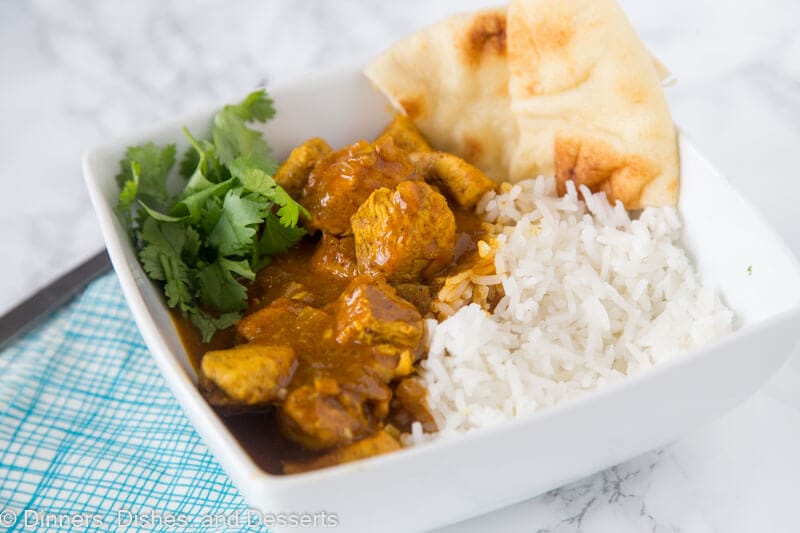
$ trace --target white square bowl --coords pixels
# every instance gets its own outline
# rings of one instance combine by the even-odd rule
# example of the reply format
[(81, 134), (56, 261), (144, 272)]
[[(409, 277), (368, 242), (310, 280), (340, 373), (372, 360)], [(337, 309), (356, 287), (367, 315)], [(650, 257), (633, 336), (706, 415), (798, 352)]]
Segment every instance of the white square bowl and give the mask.
[[(144, 275), (126, 233), (112, 211), (119, 191), (114, 179), (127, 146), (151, 140), (157, 143), (176, 142), (181, 150), (187, 146), (179, 129), (185, 125), (198, 137), (208, 133), (215, 108), (173, 120), (88, 152), (84, 159), (85, 178), (115, 270), (134, 317), (163, 375), (194, 426), (251, 505), (265, 511), (326, 511), (338, 513), (341, 526), (346, 531), (422, 530), (450, 523), (522, 500), (645, 452), (713, 419), (745, 399), (783, 364), (800, 337), (800, 269), (789, 249), (736, 190), (681, 136), (682, 173), (680, 211), (685, 225), (683, 242), (693, 256), (704, 283), (718, 291), (737, 314), (737, 331), (718, 342), (567, 404), (499, 426), (357, 462), (303, 474), (276, 477), (259, 470), (196, 389), (194, 373), (159, 291)], [(309, 137), (320, 136), (336, 147), (376, 135), (391, 118), (391, 109), (356, 69), (345, 69), (271, 90), (278, 112), (277, 118), (262, 130), (279, 157)]]

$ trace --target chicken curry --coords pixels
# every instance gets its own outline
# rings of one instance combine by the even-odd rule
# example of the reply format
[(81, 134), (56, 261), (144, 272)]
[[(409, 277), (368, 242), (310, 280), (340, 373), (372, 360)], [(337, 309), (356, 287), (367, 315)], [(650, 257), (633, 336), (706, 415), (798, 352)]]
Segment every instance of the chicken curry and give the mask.
[(196, 365), (200, 390), (255, 460), (268, 472), (289, 474), (341, 463), (401, 448), (398, 437), (418, 421), (426, 432), (436, 431), (436, 423), (426, 407), (424, 386), (415, 378), (417, 363), (425, 357), (424, 318), (431, 316), (431, 304), (447, 276), (467, 267), (475, 257), (482, 224), (473, 207), (495, 185), (479, 170), (452, 154), (433, 151), (409, 120), (399, 115), (374, 142), (360, 141), (335, 152), (322, 139), (312, 138), (293, 150), (274, 179), (310, 213), (305, 239), (259, 272), (249, 288), (248, 313), (232, 328), (218, 333), (210, 344), (202, 344), (186, 323), (178, 324)]

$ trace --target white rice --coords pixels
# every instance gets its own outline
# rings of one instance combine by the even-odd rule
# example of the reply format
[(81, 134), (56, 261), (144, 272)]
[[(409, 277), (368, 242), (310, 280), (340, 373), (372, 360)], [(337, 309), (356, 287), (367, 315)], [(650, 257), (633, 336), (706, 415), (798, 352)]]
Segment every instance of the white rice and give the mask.
[[(503, 194), (489, 193), (477, 207), (487, 221), (497, 224), (495, 263), (496, 275), (472, 281), (487, 284), (501, 282), (505, 294), (490, 315), (475, 303), (465, 306), (441, 323), (429, 319), (429, 356), (421, 365), (421, 375), (427, 387), (429, 404), (440, 429), (438, 437), (465, 432), (549, 407), (630, 375), (703, 345), (733, 330), (733, 315), (715, 293), (703, 287), (679, 241), (681, 222), (674, 208), (647, 208), (633, 221), (621, 204), (610, 206), (604, 195), (582, 190), (583, 202), (573, 186), (564, 197), (557, 197), (554, 179), (542, 177), (517, 183)], [(409, 438), (411, 443), (427, 439), (417, 427)]]

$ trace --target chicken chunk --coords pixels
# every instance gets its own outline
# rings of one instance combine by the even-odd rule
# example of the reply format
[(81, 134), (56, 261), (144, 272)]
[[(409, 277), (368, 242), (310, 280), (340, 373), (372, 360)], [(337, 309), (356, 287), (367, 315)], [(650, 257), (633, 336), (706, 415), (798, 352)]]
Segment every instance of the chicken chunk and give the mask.
[(369, 457), (375, 456), (397, 450), (401, 448), (400, 444), (387, 432), (381, 429), (376, 434), (307, 462), (288, 462), (284, 464), (284, 474), (290, 474), (304, 472), (350, 462)]
[(392, 423), (405, 432), (410, 432), (413, 422), (420, 422), (424, 431), (430, 433), (439, 430), (427, 403), (427, 389), (417, 378), (405, 378), (400, 381), (395, 388), (395, 395), (392, 401)]
[(355, 242), (356, 257), (360, 273), (380, 273), (393, 283), (416, 281), (420, 275), (430, 277), (449, 265), (453, 261), (455, 242), (455, 218), (444, 197), (424, 182), (401, 182), (394, 191), (384, 187), (373, 192), (354, 214), (351, 220)]
[(356, 277), (358, 273), (355, 254), (354, 241), (353, 237), (337, 237), (324, 232), (322, 238), (318, 244), (310, 263), (310, 269), (314, 272), (331, 276), (338, 279), (347, 280)]
[(409, 118), (401, 114), (397, 114), (392, 122), (385, 128), (381, 134), (375, 141), (375, 145), (380, 145), (390, 138), (397, 147), (408, 152), (419, 152), (430, 151), (431, 147)]
[(249, 341), (284, 343), (296, 337), (298, 332), (308, 330), (324, 332), (330, 330), (331, 316), (323, 311), (309, 306), (299, 301), (286, 298), (279, 298), (269, 305), (246, 316), (237, 323), (237, 333), (240, 338)]
[(474, 207), (485, 193), (494, 189), (495, 185), (483, 172), (455, 155), (443, 152), (418, 152), (409, 155), (419, 174), (425, 179), (441, 187), (445, 194), (459, 205), (468, 208)]
[(337, 236), (347, 235), (351, 234), (350, 217), (373, 191), (382, 187), (394, 188), (398, 183), (408, 179), (418, 179), (414, 166), (410, 161), (406, 152), (398, 149), (390, 142), (377, 147), (363, 140), (328, 155), (320, 161), (311, 173), (303, 190), (300, 202), (313, 216), (308, 226), (314, 230), (321, 230)]
[(381, 280), (373, 280), (366, 276), (360, 276), (351, 282), (338, 301), (335, 317), (335, 332), (337, 342), (344, 344), (349, 343), (363, 344), (372, 348), (372, 356), (368, 363), (369, 370), (385, 382), (410, 374), (421, 349), (423, 330), (422, 317), (413, 305), (399, 297), (393, 288)]
[(284, 397), (296, 367), (295, 354), (291, 347), (256, 344), (243, 344), (230, 349), (210, 351), (205, 354), (201, 362), (201, 389), (210, 392), (207, 396), (212, 405), (227, 406), (233, 405), (250, 406), (264, 405)]
[(335, 317), (336, 340), (341, 343), (355, 342), (372, 345), (383, 344), (391, 344), (414, 349), (421, 343), (423, 332), (422, 317), (413, 305), (399, 297), (393, 288), (387, 284), (378, 280), (373, 280), (366, 276), (358, 276), (347, 288), (339, 299)]
[(299, 198), (303, 188), (307, 181), (310, 173), (318, 161), (332, 151), (329, 145), (322, 138), (311, 138), (293, 150), (274, 176), (275, 181), (295, 199)]
[[(318, 377), (310, 384), (301, 386), (291, 391), (281, 406), (278, 417), (284, 435), (310, 449), (323, 450), (347, 444), (364, 437), (373, 431), (375, 422), (364, 398), (342, 387), (337, 380), (325, 377)], [(391, 398), (391, 390), (387, 387), (384, 394)]]

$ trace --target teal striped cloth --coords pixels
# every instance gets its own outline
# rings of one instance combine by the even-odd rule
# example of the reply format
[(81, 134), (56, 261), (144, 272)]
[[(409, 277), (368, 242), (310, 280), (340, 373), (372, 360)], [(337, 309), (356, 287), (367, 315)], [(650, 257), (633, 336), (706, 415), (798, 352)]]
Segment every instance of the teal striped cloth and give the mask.
[[(247, 505), (184, 415), (152, 359), (127, 308), (114, 273), (96, 279), (80, 296), (54, 314), (48, 321), (0, 353), (0, 531), (85, 531), (108, 530), (143, 531), (239, 531), (245, 529), (236, 517), (248, 514)], [(266, 531), (249, 523), (247, 531)]]

